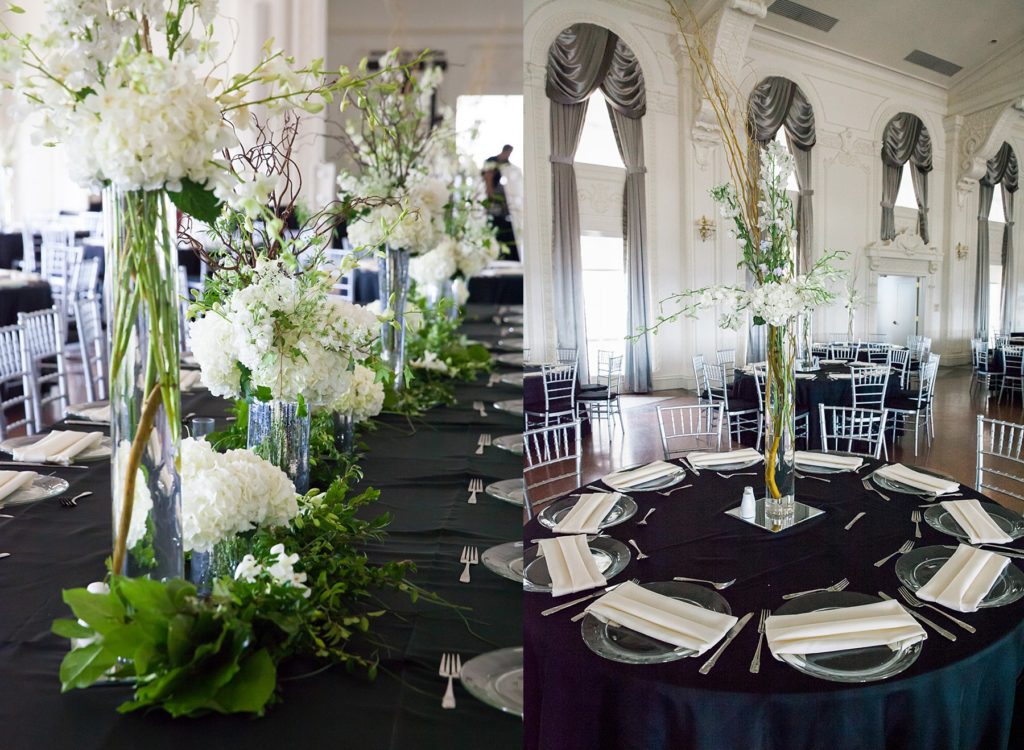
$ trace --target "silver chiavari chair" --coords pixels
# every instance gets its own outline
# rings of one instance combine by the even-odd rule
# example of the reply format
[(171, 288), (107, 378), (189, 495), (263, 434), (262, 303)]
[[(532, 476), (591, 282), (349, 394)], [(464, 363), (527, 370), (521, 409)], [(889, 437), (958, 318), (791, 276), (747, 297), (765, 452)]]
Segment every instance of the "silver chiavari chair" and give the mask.
[(541, 366), (541, 374), (544, 399), (544, 412), (524, 412), (526, 430), (547, 426), (577, 419), (576, 393), (576, 383), (577, 369), (575, 362), (567, 365), (545, 364)]
[[(30, 394), (32, 389), (31, 368), (21, 344), (24, 330), (20, 325), (0, 326), (0, 440), (5, 439), (11, 435), (14, 430), (24, 426), (27, 435), (34, 435), (37, 431)], [(4, 399), (5, 390), (10, 396)]]
[(86, 396), (88, 401), (102, 400), (107, 398), (107, 366), (108, 361), (107, 338), (104, 333), (99, 299), (82, 299), (74, 303), (75, 318), (85, 375)]
[[(30, 398), (32, 405), (33, 417), (38, 430), (43, 428), (43, 406), (54, 402), (58, 411), (57, 420), (64, 419), (68, 403), (68, 390), (64, 349), (64, 321), (62, 311), (56, 306), (51, 309), (18, 314), (18, 325), (22, 327), (21, 346), (24, 358), (28, 361), (31, 378)], [(43, 389), (55, 391), (45, 395)]]
[(26, 222), (22, 228), (22, 259), (19, 263), (20, 269), (27, 273), (34, 273), (37, 269), (37, 263), (35, 249), (35, 233), (30, 223)]
[(662, 406), (657, 408), (663, 453), (666, 460), (700, 448), (721, 451), (723, 412), (723, 405), (696, 404), (698, 405)]
[(876, 365), (889, 365), (889, 353), (891, 348), (886, 344), (868, 343), (863, 346), (866, 352), (868, 363)]
[(692, 360), (696, 387), (698, 394), (698, 403), (703, 404), (710, 403), (709, 392), (706, 372), (705, 367), (706, 364), (704, 355), (701, 354), (692, 356)]
[[(975, 489), (980, 492), (989, 489), (1024, 501), (1024, 425), (985, 417), (979, 413), (977, 417), (976, 465)], [(995, 483), (997, 477), (1000, 481), (999, 485)]]
[(580, 421), (570, 422), (524, 431), (524, 475), (525, 507), (528, 520), (532, 519), (539, 506), (580, 485), (582, 453), (580, 431)]
[(736, 353), (734, 348), (716, 350), (716, 361), (719, 366), (723, 367), (726, 381), (731, 384), (734, 382), (734, 373), (736, 362)]
[(901, 348), (893, 347), (888, 351), (886, 364), (892, 372), (898, 376), (901, 389), (906, 389), (908, 386), (910, 363), (910, 350)]
[[(601, 389), (589, 389), (580, 393), (577, 399), (578, 406), (585, 408), (590, 419), (607, 419), (612, 423), (618, 420), (620, 429), (624, 434), (624, 426), (621, 414), (619, 399), (622, 382), (622, 365), (624, 357), (620, 355), (611, 355), (603, 362), (599, 362), (597, 382)], [(611, 440), (611, 430), (609, 430), (609, 440)]]
[(986, 399), (994, 384), (1001, 380), (1002, 371), (994, 366), (991, 349), (987, 341), (983, 339), (975, 339), (972, 343), (972, 359), (973, 369), (971, 385), (971, 389), (980, 384), (985, 389)]
[(1024, 347), (1007, 345), (1002, 348), (1003, 363), (999, 396), (999, 402), (1001, 403), (1005, 392), (1009, 391), (1011, 395), (1024, 393)]
[(556, 346), (556, 362), (563, 365), (576, 365), (578, 362), (578, 349), (575, 347), (570, 347)]
[(858, 353), (858, 345), (855, 343), (832, 343), (829, 347), (829, 359), (847, 361), (856, 361)]
[(876, 459), (880, 458), (884, 445), (884, 432), (888, 416), (888, 409), (859, 409), (819, 404), (819, 413), (821, 448), (823, 452), (842, 452)]
[(931, 411), (938, 368), (938, 361), (929, 361), (923, 365), (918, 388), (915, 394), (901, 396), (888, 401), (887, 407), (891, 415), (895, 416), (904, 432), (911, 428), (914, 433), (914, 455), (918, 455), (918, 438), (922, 423), (926, 433), (926, 441), (929, 446), (934, 436), (934, 425)]
[(706, 364), (705, 368), (707, 375), (710, 401), (714, 406), (721, 403), (727, 424), (727, 445), (731, 451), (733, 436), (738, 440), (742, 433), (747, 431), (756, 433), (758, 445), (760, 442), (763, 423), (761, 419), (757, 402), (733, 398), (730, 393), (731, 385), (726, 381), (725, 370), (721, 365)]
[[(888, 380), (891, 374), (888, 367), (882, 367), (868, 366), (868, 367), (851, 368), (852, 407), (858, 409), (881, 410), (885, 408), (885, 398), (888, 387)], [(888, 458), (887, 447), (883, 440), (883, 454)]]
[(39, 273), (50, 286), (53, 299), (60, 310), (63, 318), (62, 335), (66, 341), (67, 333), (67, 323), (72, 315), (72, 305), (77, 293), (84, 248), (50, 243), (44, 239), (41, 249)]

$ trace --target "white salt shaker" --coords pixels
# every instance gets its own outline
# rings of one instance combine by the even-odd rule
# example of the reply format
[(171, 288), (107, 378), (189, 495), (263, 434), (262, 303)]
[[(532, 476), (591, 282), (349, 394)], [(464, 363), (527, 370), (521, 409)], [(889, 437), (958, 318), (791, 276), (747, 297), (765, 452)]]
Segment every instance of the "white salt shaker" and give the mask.
[(755, 499), (753, 489), (750, 485), (744, 488), (740, 509), (740, 514), (743, 519), (753, 519), (755, 516)]

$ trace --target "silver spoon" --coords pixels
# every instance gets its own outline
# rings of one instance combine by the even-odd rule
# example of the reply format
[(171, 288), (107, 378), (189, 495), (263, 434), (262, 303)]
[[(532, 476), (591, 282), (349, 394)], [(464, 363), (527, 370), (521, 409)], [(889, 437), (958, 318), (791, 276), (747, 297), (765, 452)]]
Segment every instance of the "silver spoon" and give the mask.
[(640, 560), (644, 559), (648, 559), (649, 556), (643, 553), (633, 539), (629, 539), (628, 542), (637, 552), (637, 559)]

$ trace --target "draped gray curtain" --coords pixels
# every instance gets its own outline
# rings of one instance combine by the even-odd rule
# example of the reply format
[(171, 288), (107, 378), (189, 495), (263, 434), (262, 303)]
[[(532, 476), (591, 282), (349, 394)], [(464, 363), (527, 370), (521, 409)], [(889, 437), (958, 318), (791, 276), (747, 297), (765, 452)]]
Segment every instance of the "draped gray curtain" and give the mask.
[(902, 112), (893, 117), (885, 126), (881, 151), (883, 166), (882, 216), (880, 237), (883, 241), (895, 238), (894, 206), (902, 174), (903, 165), (909, 161), (911, 166), (911, 176), (918, 207), (918, 234), (925, 243), (929, 241), (927, 216), (928, 210), (927, 175), (932, 169), (932, 147), (930, 137), (922, 121), (911, 113)]
[(981, 180), (979, 190), (978, 229), (976, 275), (974, 315), (975, 325), (975, 337), (987, 339), (989, 335), (989, 242), (988, 217), (993, 197), (993, 187)]
[(1016, 155), (1008, 143), (1004, 142), (994, 158), (988, 161), (986, 174), (981, 181), (982, 186), (989, 185), (993, 191), (999, 185), (1003, 202), (1005, 220), (1001, 253), (1002, 274), (1001, 279), (1000, 326), (1002, 331), (1010, 331), (1014, 328), (1017, 291), (1014, 251), (1012, 236), (1014, 224), (1013, 213), (1013, 195), (1019, 187), (1019, 167)]
[[(627, 292), (627, 330), (631, 336), (648, 327), (647, 263), (645, 163), (642, 124), (642, 118), (646, 111), (646, 94), (642, 72), (632, 50), (619, 39), (607, 76), (601, 86), (606, 99), (618, 149), (626, 169), (623, 199), (623, 230)], [(648, 333), (633, 339), (627, 339), (625, 349), (625, 390), (638, 393), (648, 393), (652, 387), (648, 341)]]
[[(580, 376), (584, 381), (588, 377), (577, 186), (573, 161), (584, 121), (588, 97), (599, 85), (607, 103), (618, 148), (626, 168), (623, 204), (624, 257), (627, 283), (627, 329), (631, 335), (648, 327), (646, 273), (645, 164), (641, 121), (646, 111), (646, 95), (642, 71), (632, 50), (607, 29), (589, 24), (576, 24), (563, 31), (549, 49), (546, 90), (551, 103), (554, 244), (553, 251), (558, 336), (560, 345), (578, 348)], [(652, 386), (647, 334), (625, 341), (625, 390), (635, 392), (648, 392)]]
[(550, 131), (553, 196), (553, 276), (555, 288), (556, 329), (559, 346), (577, 348), (579, 377), (585, 382), (589, 379), (582, 279), (578, 193), (573, 161), (583, 126), (589, 96), (605, 78), (613, 58), (617, 37), (606, 29), (589, 24), (576, 24), (562, 31), (549, 49), (545, 92), (551, 101)]
[[(811, 150), (816, 141), (814, 114), (811, 105), (798, 85), (786, 78), (774, 76), (763, 79), (753, 90), (748, 101), (748, 126), (751, 138), (762, 148), (768, 145), (775, 137), (780, 127), (784, 128), (788, 146), (795, 163), (795, 175), (798, 186), (796, 213), (797, 242), (796, 267), (798, 272), (807, 271), (813, 264), (813, 220), (811, 170)], [(766, 349), (765, 332), (762, 326), (751, 325), (748, 334), (748, 361), (764, 360)], [(755, 153), (752, 159), (760, 159)], [(748, 288), (752, 280), (748, 277)]]

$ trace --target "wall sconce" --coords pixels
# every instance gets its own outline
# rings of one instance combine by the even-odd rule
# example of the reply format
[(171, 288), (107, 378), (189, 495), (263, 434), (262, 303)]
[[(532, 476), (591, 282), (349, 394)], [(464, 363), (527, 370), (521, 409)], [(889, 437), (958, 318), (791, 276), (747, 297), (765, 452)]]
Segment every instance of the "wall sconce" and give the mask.
[(701, 241), (706, 241), (712, 237), (716, 230), (716, 226), (712, 220), (705, 216), (701, 216), (696, 224)]
[(962, 243), (957, 243), (956, 248), (956, 256), (958, 260), (962, 260), (966, 258), (968, 254), (969, 250), (968, 246)]

